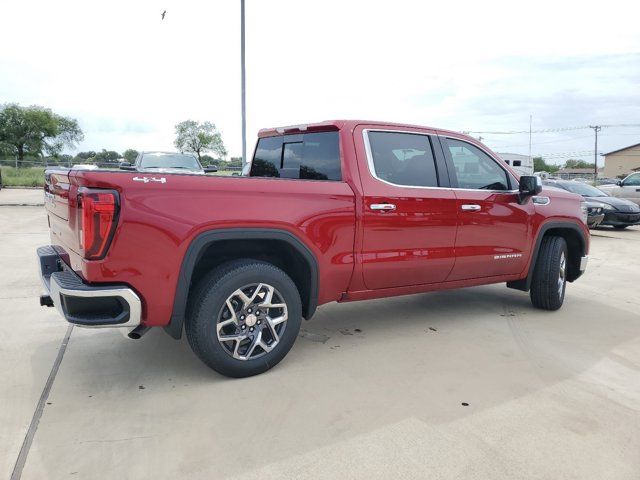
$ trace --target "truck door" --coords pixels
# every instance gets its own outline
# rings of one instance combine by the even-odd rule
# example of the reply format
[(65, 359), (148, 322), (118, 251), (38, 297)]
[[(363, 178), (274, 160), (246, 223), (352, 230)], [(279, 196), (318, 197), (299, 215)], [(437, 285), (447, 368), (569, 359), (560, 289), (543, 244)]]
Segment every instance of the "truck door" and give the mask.
[(621, 182), (619, 187), (613, 189), (613, 196), (614, 196), (628, 200), (640, 205), (640, 173), (636, 173), (628, 176)]
[(364, 282), (367, 288), (376, 289), (444, 282), (453, 267), (457, 216), (455, 195), (450, 188), (445, 161), (436, 136), (420, 130), (367, 128), (362, 126), (355, 129), (354, 134), (363, 193), (363, 225), (361, 254)]
[(457, 208), (459, 223), (456, 239), (456, 262), (448, 280), (460, 280), (513, 274), (517, 274), (523, 271), (528, 260), (530, 228), (531, 218), (534, 212), (533, 202), (529, 201), (524, 206), (518, 203), (516, 180), (500, 163), (480, 147), (461, 139), (449, 137), (439, 137), (448, 163), (453, 191), (457, 199)]

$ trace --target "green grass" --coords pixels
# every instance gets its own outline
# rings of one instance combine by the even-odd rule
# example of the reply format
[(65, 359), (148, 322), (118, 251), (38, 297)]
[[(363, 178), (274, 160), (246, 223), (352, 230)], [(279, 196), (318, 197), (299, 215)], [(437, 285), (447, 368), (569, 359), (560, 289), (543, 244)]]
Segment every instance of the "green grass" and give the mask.
[(12, 186), (35, 187), (44, 185), (44, 168), (35, 167), (23, 168), (19, 168), (2, 166), (0, 168), (1, 182), (3, 186)]

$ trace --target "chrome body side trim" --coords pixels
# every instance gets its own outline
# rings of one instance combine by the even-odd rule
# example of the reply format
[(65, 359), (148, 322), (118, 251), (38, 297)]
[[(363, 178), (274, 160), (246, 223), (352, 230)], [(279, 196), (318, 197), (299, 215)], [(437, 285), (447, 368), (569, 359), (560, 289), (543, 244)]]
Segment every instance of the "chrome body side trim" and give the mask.
[[(497, 190), (473, 189), (454, 187), (426, 186), (412, 186), (395, 184), (379, 177), (376, 173), (368, 133), (373, 132), (400, 133), (418, 135), (437, 138), (440, 136), (435, 133), (428, 133), (412, 131), (381, 128), (372, 128), (370, 129), (363, 129), (363, 139), (369, 172), (376, 180), (398, 188), (413, 189), (442, 190), (467, 191), (473, 191), (494, 193), (507, 194), (514, 194), (519, 192), (519, 190)], [(477, 147), (492, 158), (504, 171), (504, 168), (487, 152), (483, 149), (473, 144), (466, 142)], [(451, 136), (450, 138), (460, 141), (465, 141)]]

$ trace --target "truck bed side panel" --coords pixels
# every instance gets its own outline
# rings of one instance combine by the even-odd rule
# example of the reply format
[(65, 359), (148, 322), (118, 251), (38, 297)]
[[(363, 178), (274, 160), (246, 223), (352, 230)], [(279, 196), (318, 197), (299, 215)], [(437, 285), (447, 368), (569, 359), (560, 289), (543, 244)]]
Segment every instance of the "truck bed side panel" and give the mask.
[(70, 251), (70, 264), (87, 282), (123, 282), (134, 288), (144, 299), (143, 312), (144, 324), (151, 326), (165, 325), (169, 321), (182, 260), (191, 241), (203, 231), (227, 228), (258, 228), (281, 229), (292, 233), (310, 248), (318, 260), (320, 290), (318, 305), (337, 300), (346, 289), (353, 269), (353, 252), (355, 221), (354, 193), (346, 183), (339, 182), (239, 177), (222, 177), (187, 175), (146, 175), (159, 181), (140, 182), (142, 175), (125, 172), (82, 171), (75, 173), (73, 180), (76, 185), (116, 189), (120, 192), (121, 210), (119, 223), (107, 256), (102, 261), (87, 261)]

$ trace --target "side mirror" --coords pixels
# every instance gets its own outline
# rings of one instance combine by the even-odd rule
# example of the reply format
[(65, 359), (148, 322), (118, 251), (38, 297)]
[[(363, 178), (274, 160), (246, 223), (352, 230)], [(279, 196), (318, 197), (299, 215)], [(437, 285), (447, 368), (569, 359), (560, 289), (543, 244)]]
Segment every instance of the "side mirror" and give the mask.
[(542, 190), (542, 181), (540, 177), (532, 175), (524, 175), (520, 177), (519, 184), (519, 192), (518, 196), (520, 205), (521, 204), (525, 203), (528, 197), (538, 195)]
[(204, 167), (204, 169), (205, 173), (214, 173), (218, 171), (217, 167), (213, 166), (206, 166), (208, 167)]
[(616, 183), (617, 186), (621, 186), (621, 187), (623, 186), (623, 182), (622, 180), (618, 180)]
[(135, 167), (128, 162), (122, 162), (119, 164), (119, 168), (122, 170), (126, 170), (131, 171), (135, 170)]

